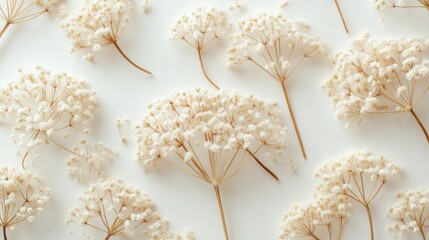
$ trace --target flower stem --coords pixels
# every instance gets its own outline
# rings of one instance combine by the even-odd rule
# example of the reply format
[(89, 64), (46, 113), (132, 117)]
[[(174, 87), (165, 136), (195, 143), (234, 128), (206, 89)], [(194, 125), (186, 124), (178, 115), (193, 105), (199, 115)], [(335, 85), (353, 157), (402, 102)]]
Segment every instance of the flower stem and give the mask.
[(222, 221), (223, 229), (225, 237), (226, 240), (229, 240), (228, 230), (227, 229), (224, 212), (221, 198), (220, 194), (220, 190), (219, 185), (215, 185), (214, 183), (213, 187), (214, 187), (215, 194), (216, 192), (216, 197)]
[(210, 83), (217, 89), (219, 90), (220, 88), (211, 80), (206, 72), (203, 62), (202, 55), (202, 50), (201, 48), (197, 48), (198, 55), (201, 68), (205, 77), (208, 81)]
[(5, 26), (3, 28), (0, 33), (0, 39), (2, 36), (8, 28), (9, 27), (11, 23), (10, 22), (6, 22)]
[(5, 226), (3, 226), (3, 236), (4, 240), (7, 240), (7, 227)]
[(113, 43), (116, 48), (123, 57), (132, 65), (138, 69), (144, 72), (149, 75), (152, 75), (152, 72), (141, 67), (132, 61), (122, 50), (119, 46), (116, 41), (113, 41)]
[(109, 240), (112, 235), (108, 234), (105, 238), (104, 240)]
[(422, 239), (425, 240), (426, 240), (426, 237), (424, 232), (422, 228), (420, 228), (420, 232), (422, 236)]
[(373, 223), (371, 211), (369, 205), (370, 204), (364, 204), (364, 206), (366, 210), (369, 222), (370, 228), (371, 238), (369, 239), (374, 240), (374, 234)]
[(266, 166), (257, 158), (253, 152), (247, 149), (247, 154), (248, 152), (260, 166), (272, 176), (275, 180), (279, 181), (279, 179), (273, 171), (271, 170)]
[(295, 131), (298, 138), (299, 143), (303, 157), (306, 159), (306, 153), (297, 125), (294, 115), (289, 99), (286, 87), (285, 86), (284, 82), (280, 82), (280, 84), (281, 84), (284, 96), (288, 109), (293, 125)]
[(414, 111), (412, 108), (410, 111), (416, 121), (420, 127), (424, 134), (428, 143), (429, 143), (429, 135), (426, 129), (415, 112)]
[(343, 15), (341, 9), (339, 5), (338, 0), (334, 0), (335, 4), (341, 18), (342, 23), (345, 31), (347, 33), (349, 33), (349, 31)]

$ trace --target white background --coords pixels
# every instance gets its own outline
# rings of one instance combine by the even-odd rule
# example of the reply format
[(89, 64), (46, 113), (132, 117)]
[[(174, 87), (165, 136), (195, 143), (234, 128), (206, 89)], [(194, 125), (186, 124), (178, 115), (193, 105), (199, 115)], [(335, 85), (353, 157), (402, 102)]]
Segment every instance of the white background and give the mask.
[[(43, 16), (28, 23), (12, 26), (0, 40), (0, 85), (17, 78), (16, 68), (21, 67), (26, 71), (33, 71), (35, 65), (41, 65), (54, 71), (65, 71), (88, 82), (89, 86), (97, 92), (100, 108), (93, 123), (93, 138), (102, 140), (118, 152), (118, 156), (108, 168), (108, 175), (120, 177), (137, 186), (150, 195), (157, 205), (159, 213), (170, 220), (173, 229), (180, 232), (191, 226), (202, 240), (223, 240), (223, 235), (214, 194), (210, 187), (176, 169), (167, 168), (163, 165), (146, 175), (134, 159), (136, 148), (131, 136), (129, 145), (121, 145), (113, 121), (119, 117), (129, 117), (136, 123), (145, 113), (145, 107), (151, 100), (167, 96), (171, 91), (196, 87), (211, 88), (201, 73), (195, 51), (182, 42), (168, 40), (169, 30), (177, 16), (191, 11), (198, 6), (216, 6), (226, 10), (233, 0), (153, 0), (149, 14), (144, 14), (138, 7), (120, 43), (126, 53), (138, 63), (154, 72), (154, 77), (148, 77), (135, 69), (122, 59), (113, 47), (104, 48), (97, 56), (94, 63), (83, 62), (68, 54), (69, 43), (60, 27), (48, 16)], [(268, 240), (277, 238), (282, 215), (293, 203), (310, 200), (316, 182), (312, 173), (327, 160), (336, 158), (355, 150), (368, 149), (377, 154), (383, 154), (401, 166), (404, 172), (385, 187), (373, 205), (376, 239), (392, 239), (386, 228), (390, 221), (386, 216), (386, 207), (394, 202), (394, 192), (408, 188), (427, 186), (429, 182), (429, 147), (411, 115), (390, 115), (367, 118), (361, 125), (348, 129), (344, 128), (344, 122), (336, 121), (330, 101), (320, 87), (321, 82), (328, 78), (333, 69), (332, 60), (318, 59), (303, 65), (288, 84), (291, 100), (308, 154), (308, 160), (303, 160), (293, 131), (289, 132), (287, 156), (296, 162), (298, 170), (295, 174), (289, 171), (287, 161), (269, 165), (282, 179), (277, 183), (253, 163), (247, 164), (240, 174), (224, 185), (222, 193), (231, 240)], [(242, 17), (264, 10), (283, 11), (286, 15), (303, 20), (312, 26), (312, 31), (325, 41), (331, 54), (346, 46), (351, 39), (356, 38), (366, 31), (375, 37), (429, 37), (428, 25), (429, 13), (424, 10), (403, 10), (379, 12), (373, 9), (369, 1), (353, 0), (340, 1), (351, 32), (345, 35), (333, 2), (326, 0), (292, 0), (286, 9), (279, 9), (276, 0), (243, 0), (244, 9), (241, 13), (229, 16), (233, 24)], [(69, 235), (64, 224), (65, 215), (77, 202), (78, 195), (86, 186), (75, 183), (66, 173), (65, 161), (68, 155), (52, 146), (43, 150), (41, 158), (32, 169), (43, 177), (45, 182), (52, 190), (54, 200), (32, 224), (24, 223), (16, 231), (9, 234), (11, 240), (28, 239), (78, 239), (77, 235)], [(224, 63), (224, 56), (230, 41), (216, 42), (204, 52), (207, 69), (213, 80), (221, 87), (246, 93), (253, 93), (267, 100), (276, 100), (285, 108), (280, 87), (276, 82), (250, 64), (233, 69), (227, 68)], [(362, 208), (355, 206), (345, 232), (344, 239), (368, 239), (369, 233), (367, 220)], [(9, 138), (10, 129), (0, 128), (0, 157), (2, 164), (20, 164)], [(429, 117), (427, 113), (429, 98), (425, 98), (415, 109), (424, 124), (429, 128)], [(81, 1), (74, 1), (67, 6), (75, 10)], [(286, 124), (291, 127), (289, 118), (285, 111)]]

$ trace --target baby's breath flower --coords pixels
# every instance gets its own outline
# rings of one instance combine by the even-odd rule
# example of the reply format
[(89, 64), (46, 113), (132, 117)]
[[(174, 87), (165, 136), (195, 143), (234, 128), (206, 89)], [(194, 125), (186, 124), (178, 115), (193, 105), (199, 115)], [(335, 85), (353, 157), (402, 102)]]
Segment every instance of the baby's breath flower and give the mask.
[[(79, 198), (80, 206), (73, 209), (69, 214), (66, 221), (67, 224), (75, 223), (81, 225), (82, 229), (80, 235), (84, 239), (92, 239), (87, 229), (92, 229), (105, 235), (104, 239), (107, 240), (113, 237), (133, 237), (136, 232), (140, 229), (145, 228), (144, 234), (152, 240), (191, 240), (196, 239), (192, 232), (187, 232), (184, 237), (170, 231), (168, 227), (168, 221), (159, 216), (155, 210), (155, 206), (150, 197), (144, 194), (138, 189), (132, 186), (126, 185), (121, 179), (108, 179), (91, 185)], [(71, 233), (75, 232), (72, 229)]]
[(5, 22), (4, 26), (0, 32), (0, 39), (5, 31), (13, 24), (17, 24), (29, 21), (42, 15), (45, 13), (52, 12), (54, 7), (62, 0), (4, 0), (5, 4), (0, 5), (0, 16)]
[(398, 174), (399, 168), (392, 162), (388, 160), (383, 156), (375, 156), (369, 152), (365, 151), (350, 154), (336, 160), (331, 161), (327, 163), (316, 172), (315, 176), (322, 181), (317, 187), (319, 194), (344, 196), (362, 205), (365, 209), (369, 219), (371, 234), (371, 239), (374, 239), (374, 231), (371, 213), (370, 205), (381, 190), (390, 179)]
[(20, 223), (25, 221), (32, 222), (37, 214), (43, 210), (44, 205), (51, 201), (50, 190), (44, 187), (43, 187), (41, 178), (30, 172), (13, 167), (0, 167), (0, 205), (1, 209), (0, 214), (0, 224), (3, 229), (3, 235), (7, 240), (7, 228), (13, 229)]
[(214, 41), (228, 37), (231, 27), (223, 11), (213, 8), (198, 7), (189, 14), (183, 15), (177, 19), (172, 28), (170, 38), (173, 40), (182, 40), (184, 41), (193, 48), (197, 50), (200, 64), (205, 77), (215, 88), (219, 89), (219, 87), (211, 80), (206, 72), (203, 62), (202, 55), (202, 50)]
[(220, 198), (220, 185), (237, 174), (245, 162), (254, 159), (266, 170), (274, 174), (258, 160), (258, 156), (262, 157), (265, 151), (269, 157), (274, 159), (282, 155), (285, 147), (285, 136), (286, 130), (281, 119), (281, 115), (275, 103), (266, 103), (251, 95), (247, 96), (223, 91), (219, 91), (214, 93), (199, 89), (182, 92), (178, 92), (167, 98), (154, 102), (148, 106), (148, 112), (141, 122), (137, 125), (136, 138), (138, 146), (137, 158), (146, 168), (154, 164), (162, 159), (200, 179), (213, 186), (219, 203), (225, 235), (228, 240), (227, 231)]
[(373, 7), (379, 10), (383, 8), (400, 8), (404, 9), (415, 8), (424, 8), (428, 10), (429, 10), (429, 0), (372, 0)]
[(84, 49), (90, 50), (96, 52), (109, 45), (113, 45), (124, 58), (132, 65), (138, 69), (150, 75), (151, 75), (151, 72), (139, 66), (135, 63), (123, 52), (118, 43), (119, 40), (123, 35), (127, 26), (134, 7), (133, 1), (127, 0), (84, 0), (82, 7), (77, 12), (73, 13), (63, 21), (62, 26), (65, 31), (68, 38), (72, 40), (72, 52)]
[(75, 177), (83, 177), (76, 174), (82, 170), (85, 174), (94, 170), (100, 172), (101, 157), (107, 156), (112, 151), (102, 146), (103, 151), (99, 152), (101, 144), (97, 146), (95, 152), (88, 152), (80, 153), (80, 150), (75, 151), (66, 147), (57, 139), (67, 137), (70, 133), (77, 134), (87, 134), (89, 131), (89, 124), (94, 112), (97, 108), (95, 93), (87, 88), (85, 82), (77, 79), (66, 73), (53, 73), (41, 67), (37, 67), (36, 72), (30, 73), (24, 73), (20, 71), (20, 76), (18, 80), (10, 83), (0, 89), (0, 124), (10, 127), (14, 132), (13, 142), (19, 146), (19, 153), (23, 154), (22, 165), (24, 168), (25, 160), (30, 156), (34, 159), (38, 158), (38, 149), (40, 145), (53, 144), (74, 155), (73, 161), (69, 162), (69, 167), (76, 167), (79, 165), (81, 169), (75, 169), (69, 172)]
[(238, 25), (240, 33), (235, 36), (233, 44), (229, 49), (226, 56), (227, 65), (238, 65), (247, 62), (252, 62), (262, 70), (280, 83), (292, 120), (300, 145), (304, 158), (306, 158), (305, 150), (298, 129), (290, 103), (285, 83), (304, 60), (318, 56), (326, 56), (326, 51), (322, 42), (316, 37), (307, 32), (309, 26), (302, 22), (288, 19), (282, 14), (275, 14), (263, 12), (254, 16), (241, 20)]
[(125, 118), (121, 119), (116, 119), (115, 121), (115, 125), (119, 134), (121, 143), (125, 144), (128, 140), (129, 130), (130, 130), (131, 122), (129, 118)]
[(389, 228), (392, 233), (401, 237), (405, 237), (406, 233), (417, 233), (421, 234), (423, 240), (427, 238), (425, 234), (429, 229), (429, 189), (424, 188), (417, 190), (410, 190), (399, 192), (396, 196), (398, 200), (395, 204), (388, 209), (388, 216), (395, 221)]
[(429, 142), (429, 136), (414, 110), (415, 105), (424, 97), (429, 87), (429, 62), (428, 53), (429, 41), (424, 41), (420, 39), (371, 39), (368, 34), (364, 34), (361, 38), (352, 42), (347, 49), (337, 53), (335, 70), (332, 77), (324, 83), (323, 87), (326, 88), (328, 96), (332, 97), (338, 119), (349, 119), (349, 125), (353, 122), (359, 122), (362, 116), (373, 114), (388, 113), (400, 113), (407, 112), (411, 113), (423, 131)]

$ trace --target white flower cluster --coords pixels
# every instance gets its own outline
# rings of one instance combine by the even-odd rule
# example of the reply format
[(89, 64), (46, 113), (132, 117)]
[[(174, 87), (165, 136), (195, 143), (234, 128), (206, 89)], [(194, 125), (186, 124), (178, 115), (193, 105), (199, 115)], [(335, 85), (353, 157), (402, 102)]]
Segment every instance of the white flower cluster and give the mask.
[(32, 222), (37, 214), (43, 211), (43, 207), (51, 200), (50, 190), (43, 186), (41, 178), (30, 172), (13, 167), (1, 167), (0, 170), (0, 225), (4, 228), (10, 228), (11, 230), (15, 229), (18, 224), (25, 221)]
[(84, 182), (90, 178), (92, 174), (96, 174), (97, 178), (103, 178), (104, 174), (103, 169), (104, 163), (113, 159), (116, 153), (111, 149), (105, 146), (102, 142), (98, 142), (90, 146), (85, 140), (82, 140), (79, 145), (72, 149), (73, 154), (71, 158), (67, 162), (67, 170), (70, 176), (72, 176), (76, 181), (80, 182)]
[(72, 40), (72, 51), (83, 49), (91, 49), (95, 52), (99, 51), (104, 46), (106, 46), (118, 41), (123, 34), (128, 23), (134, 6), (133, 2), (129, 0), (84, 0), (82, 7), (75, 13), (72, 13), (62, 24), (68, 38)]
[(144, 194), (138, 189), (132, 186), (127, 185), (121, 180), (112, 178), (91, 185), (88, 189), (84, 191), (80, 198), (80, 206), (74, 209), (70, 212), (66, 222), (67, 224), (74, 223), (81, 225), (83, 227), (80, 236), (84, 239), (92, 239), (90, 234), (86, 232), (89, 228), (105, 235), (103, 239), (109, 240), (112, 237), (132, 237), (137, 233), (139, 228), (145, 228), (144, 233), (152, 240), (192, 240), (196, 239), (192, 233), (188, 232), (184, 238), (172, 232), (168, 228), (168, 221), (160, 217), (155, 211), (155, 206), (150, 197)]
[[(246, 155), (251, 158), (249, 151), (253, 154), (264, 152), (270, 159), (282, 155), (285, 147), (285, 137), (286, 129), (283, 125), (278, 107), (275, 103), (266, 103), (251, 95), (247, 96), (223, 91), (213, 93), (205, 90), (196, 89), (175, 93), (167, 98), (153, 103), (148, 106), (148, 113), (137, 127), (136, 139), (138, 144), (137, 159), (147, 167), (153, 164), (160, 159), (165, 159), (180, 165), (188, 165), (200, 177), (211, 183), (218, 182), (234, 175), (241, 166)], [(206, 175), (206, 169), (211, 165), (217, 168), (212, 170), (217, 177)], [(206, 157), (207, 150), (210, 157)], [(194, 169), (193, 164), (198, 167)]]
[(170, 38), (174, 40), (183, 40), (195, 49), (202, 49), (217, 39), (228, 37), (231, 27), (223, 11), (213, 8), (199, 7), (189, 14), (183, 15), (176, 20), (171, 30)]
[(336, 116), (340, 119), (349, 119), (347, 126), (356, 121), (360, 120), (361, 116), (376, 113), (411, 112), (413, 108), (426, 93), (429, 88), (429, 58), (427, 57), (429, 44), (429, 40), (425, 41), (418, 39), (371, 39), (368, 34), (364, 34), (361, 38), (352, 42), (347, 49), (337, 53), (335, 70), (332, 77), (324, 83), (323, 87), (327, 89), (327, 93), (332, 99), (336, 112)]
[[(302, 22), (288, 19), (281, 13), (277, 14), (262, 12), (258, 14), (240, 21), (238, 25), (240, 33), (236, 35), (232, 46), (228, 51), (226, 58), (228, 66), (237, 65), (247, 61), (252, 62), (266, 72), (275, 79), (281, 82), (285, 81), (300, 64), (304, 59), (317, 56), (326, 56), (327, 53), (323, 43), (316, 36), (312, 35), (307, 32), (309, 26)], [(297, 58), (296, 54), (297, 50), (301, 52), (302, 56)]]
[(351, 204), (346, 202), (346, 198), (339, 196), (328, 196), (315, 194), (315, 199), (311, 202), (293, 205), (291, 210), (284, 215), (281, 227), (282, 232), (278, 239), (282, 240), (307, 238), (308, 237), (322, 240), (323, 232), (328, 232), (333, 239), (341, 239), (341, 235), (348, 218), (351, 206)]
[(417, 190), (408, 190), (403, 192), (399, 192), (397, 195), (398, 202), (388, 209), (388, 216), (395, 221), (390, 227), (389, 229), (394, 235), (398, 235), (403, 238), (408, 233), (416, 233), (421, 234), (423, 239), (426, 239), (425, 232), (429, 231), (429, 189), (425, 188)]
[(373, 7), (379, 10), (383, 8), (427, 8), (429, 11), (429, 0), (411, 0), (407, 1), (401, 0), (372, 0)]

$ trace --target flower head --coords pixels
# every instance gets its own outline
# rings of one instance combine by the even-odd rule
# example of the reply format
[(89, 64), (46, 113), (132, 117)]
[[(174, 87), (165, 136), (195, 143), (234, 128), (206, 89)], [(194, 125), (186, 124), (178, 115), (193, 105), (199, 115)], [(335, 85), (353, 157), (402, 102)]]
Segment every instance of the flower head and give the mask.
[(24, 221), (32, 222), (37, 214), (42, 211), (44, 206), (51, 200), (50, 190), (44, 187), (40, 177), (30, 172), (13, 167), (0, 167), (0, 199), (2, 212), (0, 210), (0, 226), (7, 228), (15, 228), (20, 223)]
[(152, 240), (184, 240), (189, 238), (183, 238), (168, 229), (168, 221), (160, 217), (155, 211), (155, 206), (151, 199), (137, 188), (127, 185), (121, 180), (112, 178), (91, 185), (88, 189), (84, 191), (80, 197), (80, 206), (75, 208), (70, 212), (66, 222), (68, 224), (74, 223), (82, 226), (81, 237), (89, 239), (91, 235), (86, 232), (90, 229), (105, 234), (105, 240), (114, 237), (133, 237), (139, 229), (145, 228), (143, 232)]

